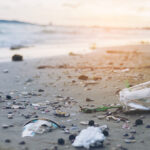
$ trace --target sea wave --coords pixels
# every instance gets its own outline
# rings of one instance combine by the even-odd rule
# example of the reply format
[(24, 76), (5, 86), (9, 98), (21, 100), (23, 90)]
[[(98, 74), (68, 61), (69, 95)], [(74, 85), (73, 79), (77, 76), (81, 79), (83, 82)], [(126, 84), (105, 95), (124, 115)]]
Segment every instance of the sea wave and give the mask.
[(92, 43), (96, 43), (96, 45), (101, 46), (110, 46), (113, 44), (112, 43), (117, 45), (120, 43), (132, 42), (139, 41), (144, 41), (142, 40), (150, 41), (150, 30), (140, 29), (130, 29), (112, 28), (88, 27), (59, 26), (49, 25), (46, 26), (24, 22), (12, 20), (0, 20), (0, 48), (10, 48), (14, 46), (29, 46), (46, 44), (49, 45), (60, 45), (64, 44), (81, 45), (79, 44), (86, 45), (91, 45)]

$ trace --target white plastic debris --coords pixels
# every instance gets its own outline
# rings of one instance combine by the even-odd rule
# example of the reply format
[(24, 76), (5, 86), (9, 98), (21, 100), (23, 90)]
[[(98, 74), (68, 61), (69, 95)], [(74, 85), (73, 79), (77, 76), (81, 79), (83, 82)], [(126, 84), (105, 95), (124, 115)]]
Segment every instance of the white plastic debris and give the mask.
[(80, 133), (76, 138), (72, 145), (75, 147), (83, 147), (89, 149), (91, 145), (95, 144), (97, 142), (102, 142), (106, 139), (105, 138), (104, 134), (103, 134), (101, 129), (98, 127), (88, 127), (87, 129), (83, 129)]
[(47, 132), (48, 132), (53, 129), (55, 129), (59, 127), (59, 125), (52, 121), (45, 119), (36, 119), (34, 120), (33, 120), (29, 122), (24, 126), (22, 134), (22, 137), (32, 137), (36, 134), (41, 134)]
[(150, 81), (144, 83), (128, 88), (126, 88), (121, 91), (120, 92), (120, 101), (127, 107), (128, 105), (131, 109), (132, 110), (150, 110)]

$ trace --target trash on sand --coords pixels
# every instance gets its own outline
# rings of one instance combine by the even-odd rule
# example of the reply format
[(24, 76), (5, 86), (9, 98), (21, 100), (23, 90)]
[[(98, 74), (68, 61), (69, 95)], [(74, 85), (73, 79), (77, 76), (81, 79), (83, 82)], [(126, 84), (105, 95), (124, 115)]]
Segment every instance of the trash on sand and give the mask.
[(144, 83), (128, 88), (126, 88), (121, 91), (120, 92), (120, 100), (126, 107), (126, 109), (127, 111), (132, 110), (137, 110), (150, 111), (150, 81)]
[(94, 85), (99, 83), (96, 81), (91, 80), (86, 82), (80, 83), (84, 85), (84, 87), (86, 87), (90, 85)]
[(87, 129), (83, 129), (79, 134), (80, 135), (76, 136), (75, 140), (72, 145), (75, 147), (83, 147), (89, 149), (91, 147), (101, 147), (103, 146), (103, 142), (105, 139), (105, 137), (103, 133), (102, 132), (101, 128), (97, 127), (88, 127)]
[(114, 73), (122, 73), (129, 72), (131, 70), (128, 68), (124, 68), (126, 69), (117, 70), (113, 70)]
[(95, 50), (96, 48), (96, 43), (93, 43), (90, 47), (91, 50)]
[(81, 56), (81, 54), (77, 54), (73, 52), (69, 52), (69, 56)]
[(128, 121), (128, 119), (124, 117), (120, 116), (116, 115), (118, 116), (114, 115), (110, 115), (112, 114), (108, 115), (105, 115), (97, 116), (98, 119), (105, 119), (105, 117), (107, 121), (108, 121), (112, 119), (119, 122), (120, 121), (124, 121), (122, 122)]
[(102, 106), (95, 108), (84, 108), (80, 106), (81, 111), (85, 113), (91, 113), (95, 112), (106, 111), (110, 109), (117, 108), (121, 108), (121, 106)]
[(78, 79), (83, 80), (88, 80), (88, 76), (84, 75), (80, 75), (78, 78)]
[(124, 139), (125, 143), (135, 143), (137, 141), (135, 140), (125, 139), (125, 141)]
[[(81, 121), (80, 124), (83, 125), (91, 125), (92, 121), (92, 120), (88, 121)], [(99, 124), (94, 122), (94, 126), (98, 126)]]
[(23, 129), (22, 136), (23, 137), (31, 136), (32, 137), (36, 134), (42, 134), (46, 132), (49, 132), (54, 129), (59, 128), (61, 127), (56, 123), (55, 122), (48, 119), (35, 119), (33, 120), (32, 120), (25, 124)]
[(111, 119), (112, 119), (118, 122), (119, 121), (121, 121), (120, 118), (115, 117), (115, 116), (110, 115), (106, 117), (107, 122), (108, 121)]
[(124, 129), (130, 129), (130, 126), (128, 122), (127, 122), (123, 124), (122, 127)]
[(69, 113), (63, 112), (56, 110), (54, 113), (55, 116), (62, 117), (69, 117), (71, 115)]
[(88, 98), (87, 99), (86, 97), (86, 102), (90, 102), (95, 100)]

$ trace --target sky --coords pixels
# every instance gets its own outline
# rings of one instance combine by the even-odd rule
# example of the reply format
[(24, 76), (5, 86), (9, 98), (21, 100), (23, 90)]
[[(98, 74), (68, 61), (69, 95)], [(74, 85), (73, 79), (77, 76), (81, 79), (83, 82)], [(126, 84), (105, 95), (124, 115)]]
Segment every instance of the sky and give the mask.
[(18, 20), (42, 24), (47, 24), (51, 23), (59, 25), (73, 25), (94, 26), (98, 26), (131, 27), (150, 27), (150, 0), (0, 0), (0, 19)]

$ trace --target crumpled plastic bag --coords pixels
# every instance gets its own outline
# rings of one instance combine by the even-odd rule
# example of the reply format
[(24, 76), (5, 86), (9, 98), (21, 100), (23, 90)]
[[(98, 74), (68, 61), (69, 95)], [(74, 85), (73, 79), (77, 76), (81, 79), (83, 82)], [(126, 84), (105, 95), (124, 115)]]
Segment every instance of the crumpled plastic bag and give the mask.
[(103, 133), (102, 132), (101, 128), (97, 127), (88, 127), (87, 129), (83, 129), (76, 138), (72, 145), (75, 147), (83, 147), (89, 149), (92, 145), (94, 148), (94, 144), (96, 146), (95, 144), (100, 143), (98, 144), (102, 144), (105, 139), (105, 137)]
[(59, 128), (59, 125), (56, 123), (50, 120), (46, 119), (35, 119), (33, 120), (32, 120), (25, 124), (23, 129), (22, 136), (23, 137), (32, 137), (36, 134), (42, 134), (48, 132), (49, 132), (53, 129)]
[(128, 88), (126, 88), (121, 91), (120, 92), (120, 101), (126, 106), (127, 110), (142, 110), (146, 111), (150, 110), (150, 81), (144, 83)]

